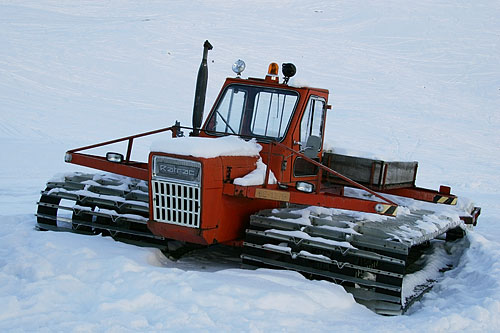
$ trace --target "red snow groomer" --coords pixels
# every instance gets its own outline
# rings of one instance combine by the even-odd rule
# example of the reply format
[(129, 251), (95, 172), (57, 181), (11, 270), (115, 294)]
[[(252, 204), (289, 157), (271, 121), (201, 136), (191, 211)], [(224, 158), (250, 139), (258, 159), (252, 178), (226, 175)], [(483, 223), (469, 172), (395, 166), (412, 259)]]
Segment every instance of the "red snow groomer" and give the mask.
[[(67, 151), (66, 162), (104, 171), (100, 174), (73, 173), (49, 181), (38, 202), (37, 221), (40, 230), (65, 230), (79, 233), (108, 235), (118, 240), (157, 247), (167, 252), (180, 244), (204, 246), (219, 244), (241, 247), (241, 258), (244, 265), (295, 270), (309, 278), (329, 280), (341, 284), (357, 301), (382, 314), (400, 314), (436, 280), (430, 272), (418, 281), (416, 272), (426, 270), (425, 259), (444, 252), (449, 243), (465, 242), (465, 225), (474, 225), (481, 209), (463, 204), (443, 185), (438, 191), (415, 187), (417, 162), (390, 162), (342, 155), (323, 151), (329, 90), (287, 85), (296, 70), (295, 65), (287, 63), (282, 65), (283, 80), (279, 80), (278, 65), (272, 62), (265, 78), (241, 78), (245, 62), (239, 61), (232, 65), (237, 77), (227, 78), (203, 126), (202, 122), (208, 73), (207, 58), (211, 45), (206, 40), (197, 82), (192, 127), (174, 126)], [(168, 139), (153, 145), (147, 161), (132, 161), (131, 156), (134, 141), (138, 138), (169, 131)], [(128, 143), (126, 152), (109, 152), (104, 156), (82, 153), (87, 150), (106, 146), (119, 142)]]

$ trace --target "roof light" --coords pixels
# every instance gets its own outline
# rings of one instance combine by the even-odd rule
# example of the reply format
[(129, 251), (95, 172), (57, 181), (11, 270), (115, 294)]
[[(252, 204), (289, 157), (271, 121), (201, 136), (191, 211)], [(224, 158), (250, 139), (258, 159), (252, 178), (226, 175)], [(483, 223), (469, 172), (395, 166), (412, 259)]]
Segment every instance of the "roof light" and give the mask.
[(279, 72), (279, 66), (278, 64), (273, 62), (273, 63), (270, 64), (268, 70), (268, 75), (272, 75), (277, 76)]
[(285, 78), (284, 81), (285, 84), (287, 84), (290, 78), (294, 76), (296, 73), (296, 68), (294, 64), (290, 63), (283, 63), (282, 66), (282, 72)]
[(238, 76), (242, 75), (240, 74), (245, 70), (246, 66), (245, 62), (243, 60), (239, 59), (232, 65), (232, 69)]

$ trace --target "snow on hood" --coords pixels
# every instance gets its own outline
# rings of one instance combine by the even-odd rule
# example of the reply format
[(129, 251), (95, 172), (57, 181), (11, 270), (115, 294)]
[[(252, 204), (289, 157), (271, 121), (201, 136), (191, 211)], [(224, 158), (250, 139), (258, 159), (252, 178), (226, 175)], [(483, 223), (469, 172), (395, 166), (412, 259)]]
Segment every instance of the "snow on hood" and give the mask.
[[(247, 186), (261, 185), (264, 184), (265, 177), (266, 171), (266, 165), (260, 157), (256, 164), (256, 169), (251, 172), (243, 177), (234, 179), (233, 183), (236, 185)], [(272, 171), (270, 169), (268, 180), (268, 184), (276, 184), (277, 180)]]
[(160, 140), (153, 142), (150, 148), (150, 151), (155, 152), (160, 152), (172, 154), (205, 158), (212, 158), (220, 156), (258, 156), (260, 151), (262, 150), (262, 146), (254, 139), (247, 141), (235, 136), (226, 136), (224, 137), (214, 138), (192, 137), (171, 138)]

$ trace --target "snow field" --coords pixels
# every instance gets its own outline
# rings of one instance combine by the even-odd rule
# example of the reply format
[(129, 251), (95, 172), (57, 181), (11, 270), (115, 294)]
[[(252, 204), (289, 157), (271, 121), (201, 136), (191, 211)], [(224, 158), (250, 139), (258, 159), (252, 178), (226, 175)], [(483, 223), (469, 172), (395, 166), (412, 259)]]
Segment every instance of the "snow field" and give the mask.
[[(231, 3), (224, 1), (165, 2), (111, 1), (106, 2), (14, 1), (7, 0), (0, 2), (0, 147), (2, 154), (0, 184), (0, 331), (74, 331), (78, 332), (175, 331), (237, 331), (258, 332), (281, 331), (374, 331), (496, 332), (500, 328), (500, 287), (498, 281), (500, 258), (500, 135), (500, 79), (500, 4), (491, 0), (477, 2), (384, 0), (370, 3), (315, 1), (259, 1)], [(238, 57), (248, 64), (243, 76), (262, 77), (270, 61), (295, 63), (298, 71), (291, 83), (329, 88), (332, 110), (328, 113), (326, 140), (334, 150), (391, 159), (419, 161), (418, 186), (438, 188), (440, 184), (451, 185), (454, 194), (474, 200), (483, 210), (477, 229), (469, 234), (471, 244), (455, 269), (445, 273), (444, 279), (403, 317), (380, 317), (354, 302), (340, 287), (323, 282), (309, 281), (294, 272), (262, 270), (241, 270), (232, 253), (220, 250), (194, 255), (173, 263), (156, 250), (139, 248), (106, 238), (35, 231), (34, 207), (45, 182), (58, 172), (90, 171), (63, 163), (65, 150), (171, 125), (178, 119), (184, 125), (190, 125), (195, 80), (205, 38), (215, 46), (209, 54), (208, 110), (226, 76), (233, 76), (230, 67)], [(145, 139), (136, 141), (132, 157), (143, 161), (152, 143)], [(164, 139), (160, 134), (150, 141)]]
[[(82, 331), (93, 330), (120, 331), (151, 329), (160, 330), (206, 329), (211, 330), (249, 330), (253, 328), (270, 329), (276, 325), (292, 328), (294, 324), (304, 324), (308, 318), (287, 322), (290, 315), (300, 315), (313, 316), (319, 312), (338, 311), (369, 311), (358, 307), (350, 295), (345, 293), (341, 287), (318, 281), (312, 282), (293, 272), (265, 270), (252, 271), (239, 269), (239, 264), (224, 262), (220, 257), (211, 259), (207, 264), (213, 265), (207, 270), (198, 264), (193, 266), (189, 263), (189, 259), (173, 262), (167, 259), (156, 249), (139, 248), (116, 242), (108, 238), (49, 232), (33, 232), (32, 218), (27, 215), (3, 219), (6, 230), (11, 232), (10, 237), (2, 236), (3, 244), (10, 249), (10, 253), (2, 249), (2, 258), (10, 257), (8, 262), (2, 262), (2, 282), (0, 299), (5, 306), (0, 316), (0, 322), (4, 330), (14, 330), (20, 327), (24, 330), (69, 330)], [(268, 318), (269, 322), (259, 322), (263, 318)], [(19, 290), (14, 294), (9, 293), (14, 290)]]

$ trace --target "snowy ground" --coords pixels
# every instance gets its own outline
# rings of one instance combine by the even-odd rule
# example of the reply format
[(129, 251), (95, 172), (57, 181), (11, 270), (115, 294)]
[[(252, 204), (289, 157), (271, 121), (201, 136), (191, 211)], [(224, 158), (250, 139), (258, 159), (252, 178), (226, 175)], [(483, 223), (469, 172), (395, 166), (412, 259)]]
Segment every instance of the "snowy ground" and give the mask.
[[(382, 1), (368, 3), (317, 1), (187, 2), (140, 1), (74, 2), (18, 0), (0, 2), (0, 146), (2, 157), (0, 184), (0, 330), (5, 331), (262, 331), (500, 331), (500, 134), (500, 4), (496, 1)], [(403, 317), (380, 317), (354, 302), (340, 287), (325, 282), (309, 281), (294, 272), (240, 270), (229, 250), (220, 249), (172, 263), (155, 250), (116, 243), (107, 238), (34, 231), (34, 206), (44, 182), (58, 172), (78, 170), (63, 163), (64, 152), (68, 149), (173, 124), (175, 120), (190, 124), (195, 79), (205, 38), (215, 45), (209, 56), (210, 75), (207, 102), (211, 105), (233, 61), (240, 57), (247, 62), (246, 76), (262, 77), (270, 61), (293, 62), (299, 68), (295, 81), (329, 89), (333, 110), (329, 113), (327, 137), (330, 146), (339, 151), (369, 154), (378, 157), (419, 161), (418, 185), (435, 188), (442, 184), (451, 185), (455, 194), (471, 198), (484, 209), (478, 227), (470, 235), (471, 244), (457, 268), (446, 273), (443, 280)], [(143, 160), (150, 142), (138, 142), (135, 158)]]

